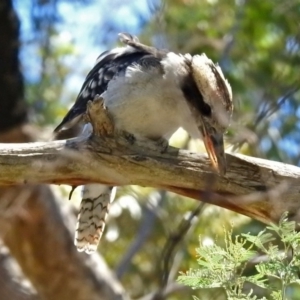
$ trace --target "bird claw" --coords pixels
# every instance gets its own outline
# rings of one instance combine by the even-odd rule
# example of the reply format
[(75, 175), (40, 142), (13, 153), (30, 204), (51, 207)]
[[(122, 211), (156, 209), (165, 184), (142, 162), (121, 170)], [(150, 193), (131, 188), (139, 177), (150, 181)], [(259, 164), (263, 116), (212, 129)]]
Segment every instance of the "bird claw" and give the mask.
[(78, 186), (79, 185), (72, 185), (71, 188), (72, 188), (69, 194), (69, 198), (67, 199), (71, 200), (73, 193)]
[(128, 142), (129, 142), (130, 145), (133, 145), (135, 143), (136, 139), (134, 135), (128, 132), (124, 131), (123, 130), (122, 134), (126, 140)]
[(149, 150), (157, 152), (164, 153), (167, 151), (168, 147), (168, 140), (164, 139), (165, 138), (160, 138), (156, 140), (154, 140), (142, 137), (137, 137), (135, 143), (140, 147)]
[(164, 138), (160, 138), (155, 140), (139, 136), (136, 137), (136, 136), (126, 131), (121, 131), (116, 135), (121, 135), (125, 139), (126, 143), (129, 143), (131, 145), (135, 145), (141, 148), (153, 151), (158, 151), (161, 153), (165, 153), (167, 150), (169, 145), (167, 140)]
[(160, 152), (161, 153), (165, 153), (167, 150), (169, 145), (168, 140), (165, 139), (165, 138), (161, 138), (157, 140), (156, 143), (157, 147)]

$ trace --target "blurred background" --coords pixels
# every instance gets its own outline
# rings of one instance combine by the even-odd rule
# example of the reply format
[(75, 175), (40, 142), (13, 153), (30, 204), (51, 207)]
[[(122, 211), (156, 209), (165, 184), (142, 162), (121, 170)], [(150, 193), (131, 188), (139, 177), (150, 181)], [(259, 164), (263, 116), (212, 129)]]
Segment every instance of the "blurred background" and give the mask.
[[(232, 87), (235, 109), (232, 123), (227, 133), (226, 147), (228, 152), (236, 152), (300, 166), (300, 78), (299, 74), (300, 56), (300, 0), (165, 0), (0, 0), (0, 142), (21, 142), (51, 140), (53, 128), (59, 123), (76, 98), (86, 75), (101, 52), (118, 45), (117, 33), (126, 31), (138, 36), (142, 42), (177, 52), (196, 54), (204, 53), (221, 66)], [(117, 197), (111, 208), (107, 226), (95, 259), (76, 253), (72, 242), (80, 192), (76, 189), (70, 203), (67, 199), (71, 187), (0, 188), (1, 195), (0, 234), (2, 238), (0, 258), (0, 295), (0, 299), (130, 299), (192, 299), (193, 294), (202, 299), (226, 299), (222, 289), (191, 290), (176, 283), (178, 274), (196, 266), (196, 248), (201, 237), (204, 243), (223, 243), (224, 228), (234, 227), (234, 233), (247, 232), (255, 233), (264, 228), (263, 224), (219, 207), (207, 205), (163, 191), (135, 186), (118, 188)], [(171, 145), (200, 152), (205, 150), (201, 142), (191, 140), (182, 129), (171, 138)], [(109, 294), (105, 288), (113, 284), (119, 285), (115, 293)], [(295, 288), (289, 292), (290, 299), (300, 299)], [(109, 274), (94, 271), (100, 264)], [(96, 288), (98, 297), (93, 296), (93, 288), (85, 290), (89, 286)], [(104, 276), (105, 290), (99, 277)], [(257, 295), (262, 296), (264, 291), (258, 290)]]

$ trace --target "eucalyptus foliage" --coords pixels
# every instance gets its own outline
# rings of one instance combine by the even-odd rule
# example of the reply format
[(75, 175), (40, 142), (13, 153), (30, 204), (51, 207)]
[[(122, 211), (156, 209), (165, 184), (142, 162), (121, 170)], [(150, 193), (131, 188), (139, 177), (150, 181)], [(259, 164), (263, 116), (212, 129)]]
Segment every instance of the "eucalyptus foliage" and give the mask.
[[(300, 285), (299, 273), (300, 269), (300, 233), (295, 230), (295, 222), (289, 221), (285, 213), (280, 220), (278, 225), (272, 224), (262, 231), (257, 235), (245, 234), (238, 235), (232, 238), (232, 231), (225, 231), (225, 247), (221, 247), (215, 244), (209, 246), (205, 245), (200, 241), (200, 247), (196, 249), (197, 254), (199, 269), (191, 269), (187, 272), (180, 275), (178, 281), (194, 289), (203, 288), (224, 288), (228, 299), (259, 299), (254, 294), (252, 289), (246, 292), (245, 283), (251, 283), (255, 286), (265, 289), (268, 293), (270, 298), (274, 300), (288, 299), (286, 294), (288, 287), (294, 284)], [(245, 275), (245, 270), (248, 264), (255, 261), (261, 261), (255, 265), (257, 273), (253, 275)], [(277, 243), (278, 237), (280, 241), (280, 247)]]

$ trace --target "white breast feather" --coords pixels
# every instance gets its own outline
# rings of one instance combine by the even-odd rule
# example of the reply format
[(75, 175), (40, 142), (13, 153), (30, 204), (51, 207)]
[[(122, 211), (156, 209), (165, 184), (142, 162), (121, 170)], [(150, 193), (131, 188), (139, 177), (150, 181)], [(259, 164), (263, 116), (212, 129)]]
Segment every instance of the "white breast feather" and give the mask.
[(169, 69), (163, 74), (158, 69), (152, 68), (146, 71), (137, 66), (133, 66), (127, 69), (126, 76), (118, 77), (110, 81), (106, 92), (102, 94), (106, 106), (114, 118), (114, 122), (116, 127), (127, 131), (135, 135), (154, 139), (163, 137), (168, 138), (182, 125), (183, 119), (191, 121), (190, 112), (187, 106), (182, 92), (176, 78), (178, 75)]

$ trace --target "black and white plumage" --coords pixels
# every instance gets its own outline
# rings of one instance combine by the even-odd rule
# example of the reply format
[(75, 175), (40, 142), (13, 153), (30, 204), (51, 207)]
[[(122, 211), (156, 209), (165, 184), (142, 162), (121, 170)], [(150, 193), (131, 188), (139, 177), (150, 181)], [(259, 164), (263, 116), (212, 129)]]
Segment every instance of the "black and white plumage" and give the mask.
[[(80, 121), (86, 110), (87, 102), (94, 99), (97, 94), (103, 98), (105, 106), (112, 117), (115, 128), (127, 131), (135, 136), (154, 140), (167, 139), (180, 127), (186, 129), (193, 138), (203, 138), (208, 153), (214, 167), (224, 174), (226, 167), (223, 140), (223, 134), (227, 127), (232, 113), (232, 98), (230, 85), (226, 81), (220, 68), (212, 63), (205, 55), (183, 55), (161, 50), (141, 44), (138, 39), (128, 34), (120, 34), (120, 40), (127, 45), (102, 53), (98, 58), (94, 67), (88, 74), (75, 103), (55, 131), (59, 131)], [(85, 205), (81, 209), (75, 243), (81, 251), (91, 252), (96, 249), (104, 227), (108, 206), (111, 201), (110, 188), (95, 184), (86, 186), (83, 191)], [(96, 200), (101, 203), (96, 205)]]
[[(107, 89), (108, 85), (112, 79), (125, 76), (128, 67), (139, 66), (146, 69), (149, 68), (156, 67), (160, 68), (160, 61), (166, 56), (166, 52), (158, 50), (154, 48), (142, 45), (139, 48), (130, 46), (117, 48), (112, 50), (103, 52), (97, 59), (93, 69), (88, 74), (77, 98), (76, 102), (64, 118), (62, 122), (56, 127), (55, 132), (59, 131), (65, 127), (69, 127), (71, 122), (73, 126), (74, 121), (78, 121), (82, 115), (86, 110), (86, 105), (89, 100), (93, 100), (96, 95), (102, 95)], [(127, 34), (120, 34), (120, 38), (123, 42), (138, 41), (136, 37), (133, 37)]]

